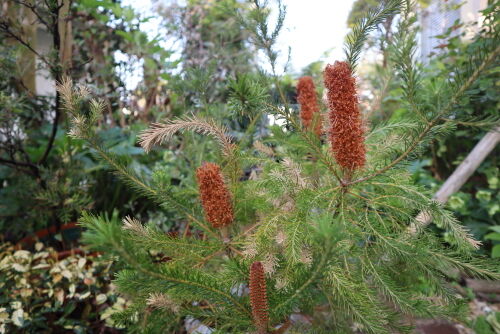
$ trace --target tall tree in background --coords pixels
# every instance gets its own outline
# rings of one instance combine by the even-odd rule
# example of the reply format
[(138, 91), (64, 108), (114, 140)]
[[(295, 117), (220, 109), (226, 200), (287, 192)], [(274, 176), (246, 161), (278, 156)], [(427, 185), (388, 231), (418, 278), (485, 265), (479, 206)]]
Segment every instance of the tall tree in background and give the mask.
[(96, 173), (98, 163), (93, 163), (88, 151), (82, 150), (81, 143), (70, 139), (64, 135), (68, 124), (60, 105), (60, 95), (55, 89), (55, 83), (67, 76), (78, 82), (91, 86), (92, 92), (107, 102), (104, 118), (100, 122), (103, 130), (113, 127), (119, 119), (121, 125), (126, 125), (125, 115), (121, 111), (129, 102), (124, 98), (129, 95), (118, 71), (124, 66), (115, 60), (115, 51), (131, 54), (138, 59), (154, 58), (161, 62), (170, 54), (158, 46), (158, 41), (148, 39), (145, 33), (139, 30), (140, 21), (132, 9), (114, 1), (20, 1), (0, 0), (0, 72), (0, 181), (0, 230), (6, 229), (8, 239), (19, 233), (29, 233), (35, 224), (39, 229), (47, 224), (59, 225), (76, 219), (80, 210), (91, 206), (93, 201), (107, 191), (88, 192), (95, 186), (93, 176), (84, 173), (86, 167)]
[(234, 10), (243, 11), (249, 11), (249, 4), (234, 0), (188, 0), (184, 6), (175, 2), (166, 6), (158, 3), (157, 11), (165, 18), (164, 24), (167, 28), (169, 33), (178, 40), (181, 48), (182, 58), (181, 65), (186, 78), (197, 80), (203, 80), (205, 87), (203, 97), (208, 103), (225, 97), (220, 88), (224, 86), (222, 82), (235, 77), (237, 73), (245, 73), (255, 66), (255, 54), (249, 41), (249, 33), (234, 14)]

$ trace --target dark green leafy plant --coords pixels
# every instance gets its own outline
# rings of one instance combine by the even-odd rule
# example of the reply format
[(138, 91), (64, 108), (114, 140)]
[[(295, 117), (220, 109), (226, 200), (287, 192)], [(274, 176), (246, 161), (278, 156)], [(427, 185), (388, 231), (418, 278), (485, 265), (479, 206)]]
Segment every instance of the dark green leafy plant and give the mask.
[[(138, 27), (147, 20), (138, 18), (132, 8), (113, 1), (56, 1), (0, 1), (0, 228), (0, 232), (7, 240), (16, 241), (25, 235), (48, 226), (59, 226), (76, 220), (82, 210), (91, 208), (111, 214), (116, 207), (121, 207), (126, 215), (130, 207), (147, 218), (150, 206), (117, 182), (82, 144), (82, 140), (73, 140), (66, 135), (68, 123), (60, 108), (60, 96), (54, 92), (43, 93), (45, 86), (50, 87), (50, 82), (60, 81), (64, 73), (74, 80), (91, 85), (93, 94), (103, 99), (107, 106), (99, 126), (98, 137), (107, 142), (111, 151), (125, 159), (138, 160), (135, 164), (129, 161), (137, 170), (146, 171), (160, 158), (156, 155), (145, 158), (144, 151), (136, 146), (133, 134), (144, 128), (139, 124), (127, 128), (127, 120), (139, 118), (146, 120), (165, 110), (163, 103), (156, 103), (156, 98), (164, 93), (156, 80), (156, 75), (164, 75), (171, 67), (166, 64), (170, 53), (159, 46), (158, 39), (150, 39)], [(124, 105), (123, 96), (128, 94), (119, 74), (129, 70), (124, 63), (114, 60), (117, 50), (135, 59), (144, 61), (145, 78), (135, 95), (138, 99), (149, 99), (140, 115), (125, 115), (122, 111)], [(46, 76), (47, 82), (35, 87), (35, 76)]]

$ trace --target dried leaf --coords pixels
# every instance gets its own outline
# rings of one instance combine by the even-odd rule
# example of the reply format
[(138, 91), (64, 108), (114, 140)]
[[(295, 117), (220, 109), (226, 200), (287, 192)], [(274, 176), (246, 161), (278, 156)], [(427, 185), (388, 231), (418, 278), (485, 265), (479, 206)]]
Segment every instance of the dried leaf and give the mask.
[(53, 283), (55, 284), (62, 280), (63, 276), (59, 274), (57, 274), (53, 276)]

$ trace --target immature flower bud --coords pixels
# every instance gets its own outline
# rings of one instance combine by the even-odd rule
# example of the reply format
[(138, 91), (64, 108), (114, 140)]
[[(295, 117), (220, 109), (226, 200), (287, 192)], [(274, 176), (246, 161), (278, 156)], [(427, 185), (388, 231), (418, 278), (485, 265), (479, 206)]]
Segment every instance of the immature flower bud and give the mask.
[(197, 169), (196, 173), (200, 196), (207, 221), (215, 228), (220, 228), (228, 225), (232, 222), (234, 217), (230, 194), (224, 182), (219, 166), (212, 163), (205, 163)]
[(251, 264), (250, 273), (249, 285), (250, 293), (250, 299), (254, 323), (257, 329), (259, 334), (266, 334), (267, 332), (269, 319), (266, 289), (266, 284), (264, 270), (263, 266), (261, 262), (255, 262)]
[(314, 117), (316, 118), (314, 125), (314, 131), (319, 137), (321, 134), (322, 128), (317, 99), (315, 86), (313, 80), (310, 76), (304, 76), (299, 79), (297, 86), (297, 99), (300, 105), (301, 109), (300, 116), (303, 124), (306, 129), (310, 129), (313, 124)]
[(327, 90), (327, 95), (330, 112), (329, 116), (331, 125), (330, 134), (330, 139), (332, 150), (337, 161), (340, 166), (349, 173), (364, 166), (366, 158), (366, 151), (364, 143), (364, 133), (362, 125), (362, 120), (358, 106), (358, 100), (356, 92), (356, 82), (349, 66), (346, 62), (340, 62), (336, 61), (333, 65), (327, 65), (324, 74), (324, 83)]

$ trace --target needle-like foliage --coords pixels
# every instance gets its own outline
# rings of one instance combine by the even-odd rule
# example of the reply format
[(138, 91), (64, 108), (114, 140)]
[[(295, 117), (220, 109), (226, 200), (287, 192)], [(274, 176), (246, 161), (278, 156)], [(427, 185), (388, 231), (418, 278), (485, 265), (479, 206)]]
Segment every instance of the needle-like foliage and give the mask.
[[(192, 131), (216, 140), (222, 152), (216, 162), (211, 160), (212, 179), (216, 174), (219, 200), (225, 207), (215, 207), (211, 190), (200, 185), (201, 201), (196, 193), (191, 197), (181, 196), (175, 188), (152, 179), (150, 183), (131, 173), (125, 164), (109, 153), (93, 134), (92, 124), (102, 108), (99, 102), (90, 102), (90, 113), (79, 113), (85, 90), (72, 87), (69, 81), (63, 82), (59, 88), (73, 121), (72, 134), (85, 140), (121, 177), (147, 197), (185, 218), (184, 231), (169, 235), (128, 216), (123, 223), (86, 214), (80, 220), (87, 229), (85, 239), (90, 246), (119, 260), (123, 268), (117, 275), (116, 283), (121, 292), (134, 302), (117, 320), (129, 328), (167, 328), (183, 331), (187, 322), (197, 321), (219, 333), (283, 333), (287, 330), (304, 333), (349, 333), (359, 329), (364, 333), (378, 334), (410, 331), (411, 325), (405, 315), (454, 319), (460, 316), (465, 302), (450, 286), (449, 281), (456, 274), (487, 279), (500, 279), (499, 266), (475, 255), (478, 244), (449, 211), (433, 200), (428, 190), (413, 184), (406, 166), (431, 140), (442, 137), (454, 129), (445, 118), (451, 114), (457, 102), (483, 73), (493, 66), (499, 53), (498, 48), (485, 49), (473, 56), (470, 67), (457, 69), (452, 78), (454, 88), (448, 89), (443, 78), (442, 90), (434, 91), (421, 79), (419, 66), (414, 59), (415, 35), (409, 2), (393, 0), (384, 2), (378, 10), (370, 13), (354, 27), (347, 40), (345, 66), (352, 75), (366, 34), (385, 18), (401, 11), (398, 31), (391, 46), (395, 67), (394, 77), (404, 89), (404, 107), (411, 111), (404, 119), (366, 130), (364, 140), (366, 155), (356, 168), (349, 168), (349, 177), (345, 179), (345, 169), (332, 154), (330, 143), (322, 143), (313, 132), (306, 130), (286, 100), (276, 105), (264, 91), (271, 88), (262, 83), (264, 89), (245, 89), (248, 99), (233, 91), (231, 97), (260, 103), (241, 105), (262, 109), (285, 121), (286, 126), (270, 126), (268, 135), (252, 145), (240, 145), (245, 139), (229, 139), (227, 130), (212, 121), (191, 117), (155, 124), (142, 135), (141, 143), (147, 151), (181, 131)], [(418, 217), (423, 213), (431, 217), (436, 228), (448, 231), (446, 241), (434, 230), (420, 227)], [(220, 210), (232, 213), (227, 222), (214, 224), (212, 216)], [(269, 37), (270, 33), (261, 26), (253, 30)], [(351, 85), (349, 103), (356, 103)], [(348, 114), (341, 122), (350, 127)], [(231, 89), (238, 90), (239, 85), (230, 82)], [(253, 115), (263, 110), (252, 110)]]

